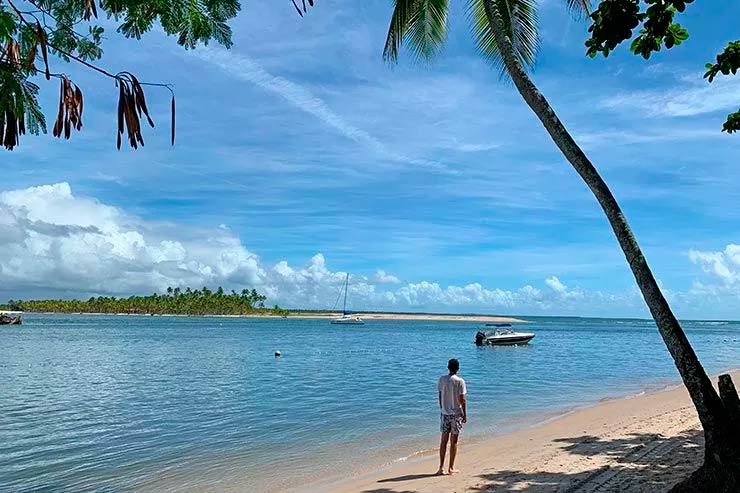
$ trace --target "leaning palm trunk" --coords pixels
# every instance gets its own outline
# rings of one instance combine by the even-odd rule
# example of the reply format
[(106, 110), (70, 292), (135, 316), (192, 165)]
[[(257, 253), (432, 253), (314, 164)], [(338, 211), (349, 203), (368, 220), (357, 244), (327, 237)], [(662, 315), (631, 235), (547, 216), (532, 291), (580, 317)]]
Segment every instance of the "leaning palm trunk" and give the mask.
[[(701, 471), (702, 479), (707, 480), (706, 475), (724, 475), (725, 470), (733, 482), (730, 487), (740, 487), (736, 476), (740, 473), (740, 431), (733, 428), (730, 417), (660, 289), (621, 209), (604, 180), (561, 122), (548, 102), (532, 82), (517, 56), (504, 22), (493, 0), (485, 0), (486, 14), (491, 25), (493, 36), (506, 68), (520, 94), (540, 120), (552, 139), (593, 193), (606, 215), (628, 262), (638, 286), (696, 408), (705, 433), (705, 464)], [(725, 487), (731, 484), (722, 479), (722, 491), (731, 491)]]

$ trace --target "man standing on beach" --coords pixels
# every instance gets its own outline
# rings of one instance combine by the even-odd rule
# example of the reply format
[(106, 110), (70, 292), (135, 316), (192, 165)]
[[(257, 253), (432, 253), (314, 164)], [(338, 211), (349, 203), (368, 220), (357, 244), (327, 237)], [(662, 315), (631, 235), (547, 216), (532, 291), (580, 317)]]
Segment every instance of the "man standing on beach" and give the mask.
[(440, 426), (441, 436), (439, 456), (440, 462), (437, 475), (445, 475), (444, 464), (448, 440), (450, 443), (450, 459), (447, 474), (453, 474), (460, 472), (454, 468), (457, 451), (458, 439), (464, 425), (467, 421), (466, 404), (466, 385), (464, 380), (457, 375), (459, 368), (458, 359), (449, 359), (448, 366), (449, 374), (440, 377), (438, 383), (438, 393), (441, 416), (441, 422)]

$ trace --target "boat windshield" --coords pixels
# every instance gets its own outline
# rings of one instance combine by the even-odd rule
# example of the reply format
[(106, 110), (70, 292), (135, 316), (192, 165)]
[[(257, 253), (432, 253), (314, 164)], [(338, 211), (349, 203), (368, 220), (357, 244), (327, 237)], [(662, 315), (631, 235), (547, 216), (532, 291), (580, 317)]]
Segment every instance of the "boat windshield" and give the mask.
[(514, 331), (509, 329), (498, 329), (493, 332), (486, 335), (490, 335), (497, 336), (504, 335), (509, 335), (514, 334)]

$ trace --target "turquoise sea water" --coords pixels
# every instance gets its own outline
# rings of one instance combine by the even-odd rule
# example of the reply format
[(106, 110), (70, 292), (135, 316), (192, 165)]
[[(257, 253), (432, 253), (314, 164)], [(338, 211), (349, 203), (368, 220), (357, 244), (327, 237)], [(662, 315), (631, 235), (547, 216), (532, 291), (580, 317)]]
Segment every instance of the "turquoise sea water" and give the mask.
[[(529, 347), (476, 347), (471, 343), (477, 327), (471, 322), (368, 321), (364, 326), (333, 326), (324, 320), (26, 315), (24, 326), (0, 328), (0, 491), (269, 491), (298, 486), (344, 471), (367, 470), (435, 446), (438, 428), (436, 381), (450, 357), (458, 357), (469, 392), (470, 421), (465, 432), (468, 437), (512, 429), (599, 399), (634, 394), (677, 382), (677, 374), (652, 322), (630, 320), (538, 318), (525, 326), (538, 334)], [(710, 374), (740, 366), (740, 322), (693, 322), (684, 324), (691, 341)], [(279, 360), (273, 356), (275, 349), (284, 354)]]

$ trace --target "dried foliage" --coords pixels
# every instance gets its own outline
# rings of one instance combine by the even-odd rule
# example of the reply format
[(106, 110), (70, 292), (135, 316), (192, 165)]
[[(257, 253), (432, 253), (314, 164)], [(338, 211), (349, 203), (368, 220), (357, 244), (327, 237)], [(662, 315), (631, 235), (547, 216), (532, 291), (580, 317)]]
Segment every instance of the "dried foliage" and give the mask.
[[(0, 0), (0, 116), (2, 123), (0, 141), (7, 149), (14, 149), (24, 132), (37, 134), (46, 131), (46, 124), (37, 99), (39, 87), (31, 81), (36, 77), (60, 78), (60, 95), (58, 112), (53, 128), (53, 136), (69, 138), (73, 132), (82, 128), (83, 95), (81, 90), (62, 73), (53, 73), (50, 69), (50, 55), (65, 62), (77, 62), (102, 75), (114, 79), (119, 91), (118, 120), (118, 148), (125, 133), (130, 145), (135, 149), (144, 144), (141, 119), (145, 119), (150, 126), (154, 125), (144, 94), (143, 86), (160, 86), (172, 91), (170, 85), (141, 82), (129, 72), (111, 73), (92, 63), (102, 57), (104, 27), (94, 22), (101, 16), (118, 23), (118, 31), (127, 37), (139, 39), (143, 34), (158, 25), (169, 35), (173, 35), (184, 48), (193, 48), (212, 40), (227, 47), (231, 46), (231, 30), (227, 22), (236, 16), (241, 8), (239, 0), (210, 0), (206, 1), (174, 0)], [(175, 142), (175, 99), (173, 94), (171, 101), (171, 144)]]
[(59, 138), (63, 133), (65, 140), (70, 138), (72, 129), (80, 131), (82, 127), (83, 97), (81, 90), (65, 76), (62, 75), (60, 85), (60, 95), (58, 113), (53, 129), (53, 136)]
[(28, 64), (19, 43), (10, 37), (0, 49), (0, 143), (6, 150), (12, 150), (18, 145), (20, 136), (26, 134), (27, 128), (31, 133), (38, 134), (40, 130), (45, 129), (45, 124), (43, 116), (38, 109), (37, 95), (39, 87), (25, 79), (25, 74)]
[(15, 146), (19, 144), (19, 135), (25, 134), (25, 122), (23, 113), (17, 114), (9, 109), (5, 109), (0, 115), (0, 138), (2, 138), (2, 145), (8, 150), (13, 150)]
[[(83, 16), (83, 20), (89, 21), (92, 17), (97, 18), (97, 10), (96, 5), (94, 0), (85, 0), (85, 8)], [(154, 4), (154, 2), (151, 3)]]
[[(142, 85), (134, 75), (128, 72), (122, 72), (116, 76), (116, 83), (119, 90), (118, 110), (117, 115), (118, 125), (116, 147), (120, 149), (124, 132), (126, 133), (130, 146), (135, 149), (145, 145), (141, 131), (142, 127), (141, 120), (143, 116), (152, 129), (155, 125), (150, 115)], [(174, 146), (175, 136), (175, 99), (173, 93), (171, 101), (171, 142)]]
[(47, 34), (38, 21), (36, 24), (36, 30), (38, 43), (41, 47), (42, 58), (44, 63), (45, 71), (45, 76), (46, 80), (50, 80), (50, 73), (48, 61), (48, 46), (47, 48), (48, 41)]
[(173, 93), (171, 100), (171, 145), (174, 145), (175, 141), (175, 123), (176, 119), (175, 110), (175, 98)]
[(20, 47), (18, 43), (11, 39), (6, 45), (5, 48), (4, 53), (0, 61), (4, 62), (13, 66), (20, 66)]
[(124, 133), (124, 126), (127, 132), (129, 143), (132, 148), (137, 149), (139, 145), (144, 146), (144, 142), (141, 133), (141, 116), (145, 116), (149, 125), (154, 128), (154, 123), (149, 114), (143, 90), (138, 80), (131, 73), (125, 72), (119, 75), (116, 82), (119, 88), (117, 148), (120, 149), (122, 137)]

